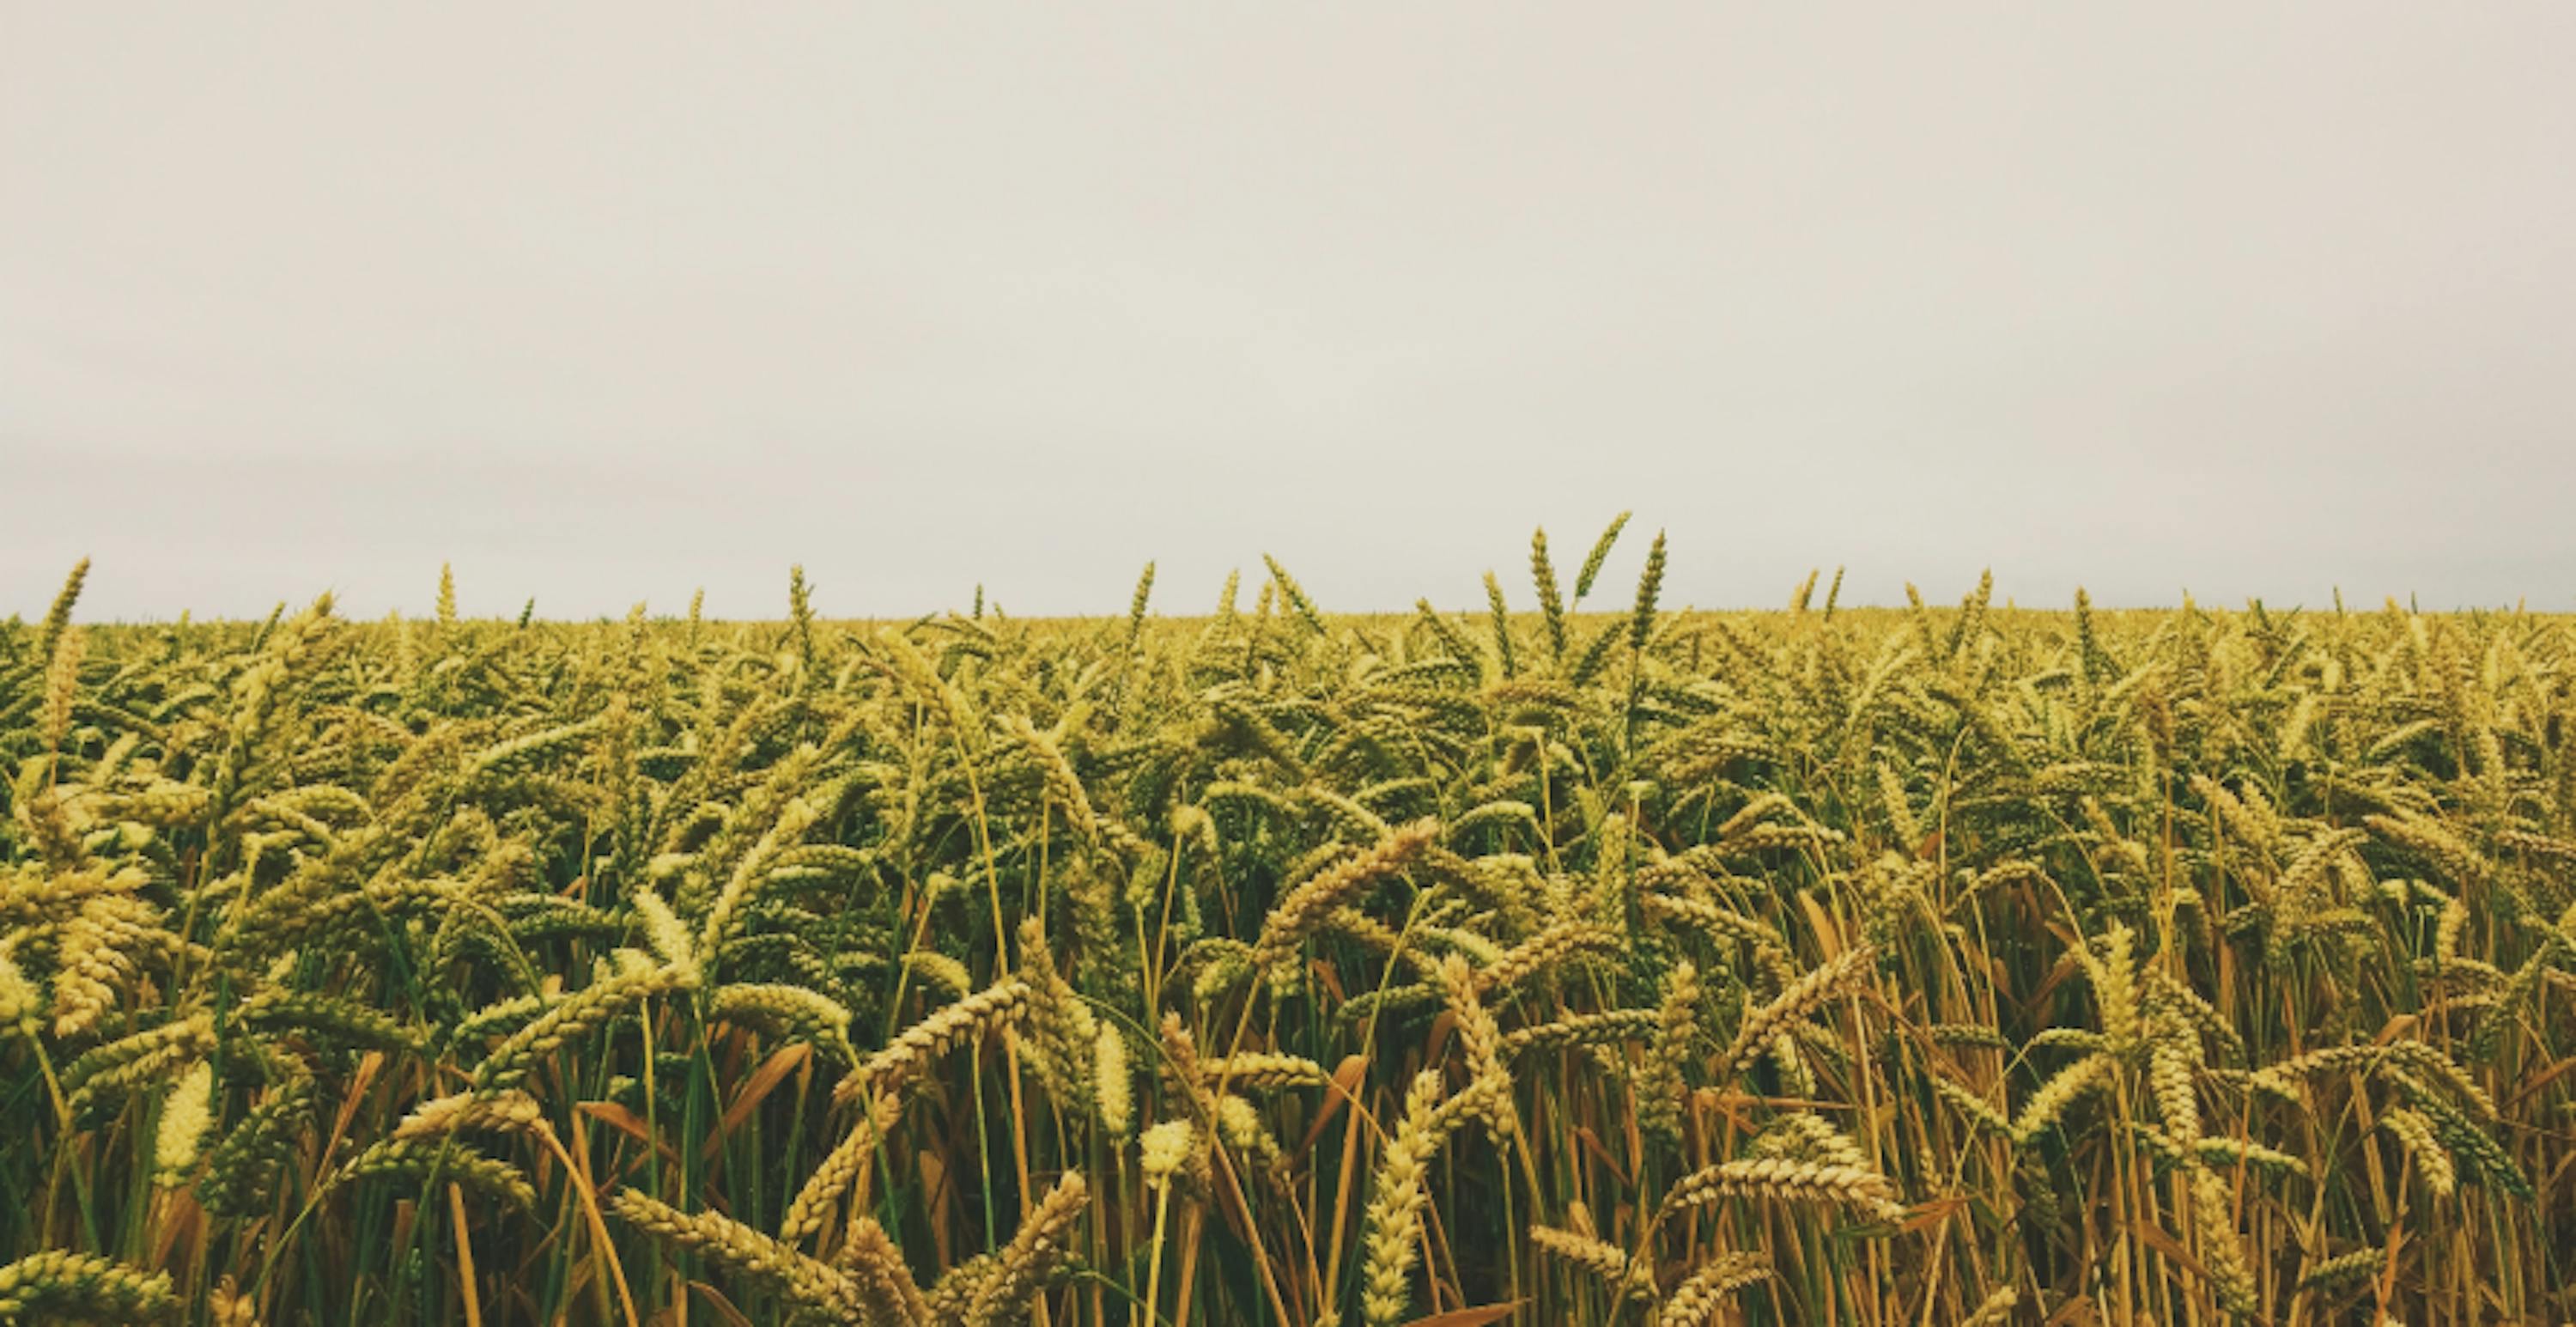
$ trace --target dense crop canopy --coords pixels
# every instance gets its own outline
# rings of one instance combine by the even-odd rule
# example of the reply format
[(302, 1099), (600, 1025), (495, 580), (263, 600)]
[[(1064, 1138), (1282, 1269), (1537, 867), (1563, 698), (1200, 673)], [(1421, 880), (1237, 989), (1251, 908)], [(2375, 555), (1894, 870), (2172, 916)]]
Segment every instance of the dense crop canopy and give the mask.
[(1661, 537), (1631, 604), (1585, 610), (1615, 528), (1561, 589), (1542, 538), (1526, 617), (1494, 579), (1472, 613), (1336, 617), (1273, 563), (1254, 609), (1155, 619), (1150, 568), (1125, 619), (1023, 623), (986, 608), (883, 628), (822, 617), (800, 572), (781, 623), (469, 621), (343, 621), (327, 601), (259, 623), (75, 626), (76, 580), (46, 620), (0, 631), (0, 1320), (360, 1322), (952, 1322), (1394, 1323), (1493, 1304), (1545, 1323), (2562, 1321), (2575, 1316), (2576, 626), (2522, 614), (2020, 611), (1974, 593), (1956, 610), (1850, 611), (1802, 586), (1788, 612), (1709, 614), (1660, 604)]

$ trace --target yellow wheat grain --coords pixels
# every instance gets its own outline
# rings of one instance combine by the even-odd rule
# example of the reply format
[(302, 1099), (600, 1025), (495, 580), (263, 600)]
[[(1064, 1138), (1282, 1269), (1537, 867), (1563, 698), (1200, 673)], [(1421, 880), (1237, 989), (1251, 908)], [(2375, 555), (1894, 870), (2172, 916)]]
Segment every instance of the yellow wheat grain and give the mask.
[(1684, 1098), (1688, 1087), (1684, 1070), (1695, 1062), (1700, 986), (1695, 965), (1685, 961), (1676, 965), (1668, 976), (1659, 1016), (1657, 1034), (1636, 1084), (1638, 1125), (1647, 1135), (1670, 1143), (1680, 1142)]
[(1618, 934), (1600, 925), (1578, 921), (1555, 922), (1504, 953), (1477, 973), (1477, 988), (1484, 992), (1508, 990), (1533, 977), (1554, 971), (1579, 954), (1615, 954), (1622, 946)]
[(2255, 1281), (2241, 1240), (2233, 1225), (2226, 1182), (2213, 1171), (2198, 1172), (2192, 1180), (2192, 1224), (2201, 1261), (2207, 1269), (2210, 1285), (2221, 1306), (2234, 1313), (2249, 1314), (2256, 1312)]
[(856, 1074), (844, 1079), (835, 1091), (835, 1103), (848, 1104), (864, 1092), (884, 1093), (896, 1090), (935, 1059), (971, 1039), (1020, 1022), (1032, 1012), (1028, 983), (1012, 976), (937, 1011), (906, 1029), (895, 1041), (868, 1058)]
[(1101, 1124), (1113, 1140), (1123, 1139), (1133, 1126), (1134, 1118), (1133, 1084), (1126, 1041), (1116, 1027), (1108, 1023), (1100, 1023), (1095, 1034), (1093, 1080), (1097, 1094), (1096, 1111)]
[(1540, 1253), (1578, 1268), (1607, 1286), (1617, 1286), (1628, 1276), (1629, 1254), (1616, 1246), (1577, 1232), (1535, 1224), (1528, 1227), (1527, 1233), (1535, 1249)]
[(1437, 822), (1424, 820), (1398, 828), (1365, 853), (1315, 874), (1286, 893), (1269, 913), (1254, 949), (1253, 961), (1258, 968), (1273, 969), (1326, 918), (1364, 887), (1405, 870), (1437, 839)]
[(404, 1140), (434, 1139), (458, 1132), (477, 1131), (532, 1134), (537, 1131), (543, 1114), (540, 1102), (523, 1091), (512, 1089), (490, 1094), (458, 1093), (425, 1102), (400, 1119), (392, 1136)]
[(1397, 1129), (1380, 1155), (1366, 1216), (1361, 1291), (1362, 1318), (1369, 1327), (1391, 1327), (1407, 1319), (1411, 1302), (1410, 1274), (1418, 1255), (1427, 1196), (1424, 1187), (1430, 1161), (1439, 1144), (1438, 1122), (1439, 1076), (1424, 1072), (1413, 1079)]
[(1149, 1127), (1140, 1135), (1139, 1146), (1142, 1172), (1148, 1185), (1158, 1189), (1167, 1186), (1175, 1176), (1187, 1166), (1196, 1146), (1195, 1131), (1186, 1119), (1175, 1119), (1161, 1122)]
[(857, 1283), (847, 1273), (804, 1255), (748, 1226), (713, 1212), (686, 1213), (632, 1189), (622, 1189), (610, 1199), (609, 1209), (632, 1226), (675, 1250), (700, 1254), (734, 1274), (758, 1283), (807, 1313), (840, 1314), (844, 1320), (861, 1321), (864, 1300)]
[(2401, 1141), (2430, 1192), (2439, 1198), (2448, 1198), (2455, 1192), (2457, 1183), (2455, 1163), (2448, 1148), (2443, 1145), (2431, 1121), (2422, 1112), (2399, 1106), (2382, 1115), (2380, 1124)]
[(1711, 1077), (1720, 1084), (1732, 1082), (1790, 1025), (1832, 999), (1859, 985), (1869, 973), (1876, 956), (1873, 946), (1861, 945), (1846, 951), (1796, 980), (1769, 1002), (1748, 1011)]
[(1770, 1261), (1762, 1254), (1741, 1252), (1720, 1254), (1690, 1273), (1665, 1300), (1657, 1322), (1665, 1327), (1702, 1327), (1720, 1318), (1736, 1292), (1772, 1275)]
[(863, 1190), (862, 1176), (901, 1113), (901, 1097), (886, 1091), (871, 1098), (857, 1125), (829, 1152), (793, 1198), (779, 1227), (778, 1238), (791, 1244), (801, 1243), (821, 1232), (831, 1209), (854, 1190)]
[(1079, 1172), (1066, 1172), (1028, 1215), (1002, 1253), (998, 1265), (969, 1303), (964, 1320), (968, 1327), (999, 1327), (1003, 1324), (1029, 1321), (1033, 1299), (1067, 1266), (1071, 1254), (1067, 1236), (1089, 1201), (1087, 1185)]
[(201, 1060), (183, 1073), (164, 1101), (156, 1138), (153, 1163), (156, 1180), (167, 1188), (184, 1182), (198, 1161), (204, 1137), (212, 1125), (213, 1064)]
[(105, 1257), (55, 1250), (35, 1253), (0, 1268), (0, 1320), (36, 1322), (100, 1321), (141, 1323), (162, 1320), (178, 1309), (168, 1272), (145, 1273)]
[(2071, 1107), (2087, 1093), (2107, 1085), (2112, 1076), (2113, 1062), (2105, 1056), (2095, 1053), (2077, 1061), (2047, 1081), (2025, 1101), (2022, 1111), (2012, 1122), (2011, 1131), (2016, 1140), (2027, 1145), (2057, 1123)]
[(853, 1220), (849, 1234), (833, 1265), (851, 1278), (862, 1321), (872, 1327), (931, 1327), (934, 1317), (899, 1248), (873, 1216), (861, 1215)]
[(1329, 1072), (1321, 1065), (1305, 1057), (1271, 1052), (1248, 1052), (1231, 1056), (1209, 1058), (1201, 1061), (1201, 1071), (1213, 1082), (1240, 1087), (1274, 1091), (1293, 1088), (1325, 1087), (1332, 1081)]
[(1684, 1209), (1730, 1199), (1782, 1203), (1798, 1203), (1841, 1208), (1875, 1220), (1892, 1220), (1902, 1215), (1893, 1185), (1873, 1169), (1771, 1158), (1722, 1162), (1693, 1172), (1676, 1182), (1666, 1195), (1659, 1210), (1664, 1217)]

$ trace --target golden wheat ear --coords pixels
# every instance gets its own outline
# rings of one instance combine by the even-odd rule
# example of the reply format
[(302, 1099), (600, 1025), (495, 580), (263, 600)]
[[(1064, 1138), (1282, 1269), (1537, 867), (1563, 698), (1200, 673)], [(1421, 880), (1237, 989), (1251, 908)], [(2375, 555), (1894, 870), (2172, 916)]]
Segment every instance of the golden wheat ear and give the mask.
[(914, 1280), (899, 1248), (873, 1217), (862, 1216), (854, 1220), (835, 1265), (849, 1275), (856, 1285), (864, 1322), (891, 1327), (930, 1327), (934, 1320), (929, 1304)]
[(970, 1327), (998, 1327), (1028, 1321), (1037, 1298), (1068, 1268), (1072, 1254), (1068, 1236), (1089, 1202), (1089, 1188), (1079, 1172), (1066, 1172), (1024, 1221), (968, 1304), (963, 1321)]
[(1538, 1252), (1581, 1270), (1603, 1285), (1613, 1287), (1619, 1285), (1628, 1275), (1630, 1261), (1627, 1252), (1617, 1246), (1577, 1232), (1533, 1224), (1527, 1230), (1527, 1235)]
[(157, 1323), (170, 1317), (179, 1307), (167, 1272), (145, 1273), (106, 1257), (46, 1250), (0, 1267), (0, 1321), (46, 1322)]
[(1729, 1199), (1765, 1203), (1815, 1205), (1841, 1209), (1878, 1221), (1900, 1220), (1903, 1212), (1894, 1187), (1881, 1173), (1869, 1168), (1772, 1158), (1722, 1162), (1685, 1175), (1667, 1193), (1658, 1213), (1663, 1216)]
[(1690, 1273), (1663, 1301), (1658, 1327), (1700, 1327), (1718, 1321), (1732, 1303), (1737, 1292), (1772, 1275), (1771, 1265), (1764, 1255), (1751, 1253), (1720, 1254)]
[(857, 1281), (844, 1271), (804, 1255), (753, 1228), (713, 1212), (686, 1213), (636, 1190), (622, 1189), (609, 1201), (608, 1209), (631, 1226), (677, 1252), (693, 1252), (776, 1295), (797, 1312), (831, 1321), (866, 1322), (866, 1299)]

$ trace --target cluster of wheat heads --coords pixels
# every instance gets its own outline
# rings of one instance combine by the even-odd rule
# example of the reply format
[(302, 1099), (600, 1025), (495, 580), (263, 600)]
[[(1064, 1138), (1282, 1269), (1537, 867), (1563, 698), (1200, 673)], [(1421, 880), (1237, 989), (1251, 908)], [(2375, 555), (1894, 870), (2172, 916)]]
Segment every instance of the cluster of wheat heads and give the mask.
[(989, 608), (881, 628), (818, 618), (801, 574), (780, 623), (470, 621), (344, 622), (327, 600), (256, 623), (76, 626), (78, 572), (44, 620), (0, 629), (0, 1320), (249, 1323), (1442, 1323), (2128, 1323), (2558, 1322), (2576, 1314), (2576, 1019), (2576, 625), (2523, 614), (2029, 611), (1989, 605), (1853, 612), (1803, 586), (1787, 611), (1719, 615), (1662, 609), (1660, 538), (1624, 612), (1584, 612), (1617, 526), (1566, 584), (1534, 545), (1535, 606), (1374, 618), (1327, 616), (1282, 567), (1207, 618), (1125, 620), (1026, 623)]

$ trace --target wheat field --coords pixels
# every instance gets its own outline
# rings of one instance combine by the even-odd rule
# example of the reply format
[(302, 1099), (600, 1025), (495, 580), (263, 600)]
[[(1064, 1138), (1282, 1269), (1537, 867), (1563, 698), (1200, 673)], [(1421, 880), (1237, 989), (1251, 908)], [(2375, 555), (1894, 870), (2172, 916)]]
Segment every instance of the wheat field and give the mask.
[(81, 625), (78, 568), (48, 615), (0, 634), (0, 1321), (248, 1324), (1436, 1324), (2565, 1323), (2576, 1309), (2576, 621), (2517, 612), (2018, 609), (1979, 588), (1956, 607), (1852, 611), (1812, 577), (1782, 611), (1709, 613), (1662, 606), (1660, 535), (1631, 594), (1599, 585), (1617, 524), (1564, 577), (1541, 537), (1471, 612), (1329, 615), (1278, 565), (1201, 617), (1157, 615), (1149, 567), (1125, 617), (1025, 622), (990, 606), (884, 625), (821, 618), (800, 570), (777, 622), (460, 620), (445, 582), (434, 617), (351, 623), (326, 599), (255, 622)]

